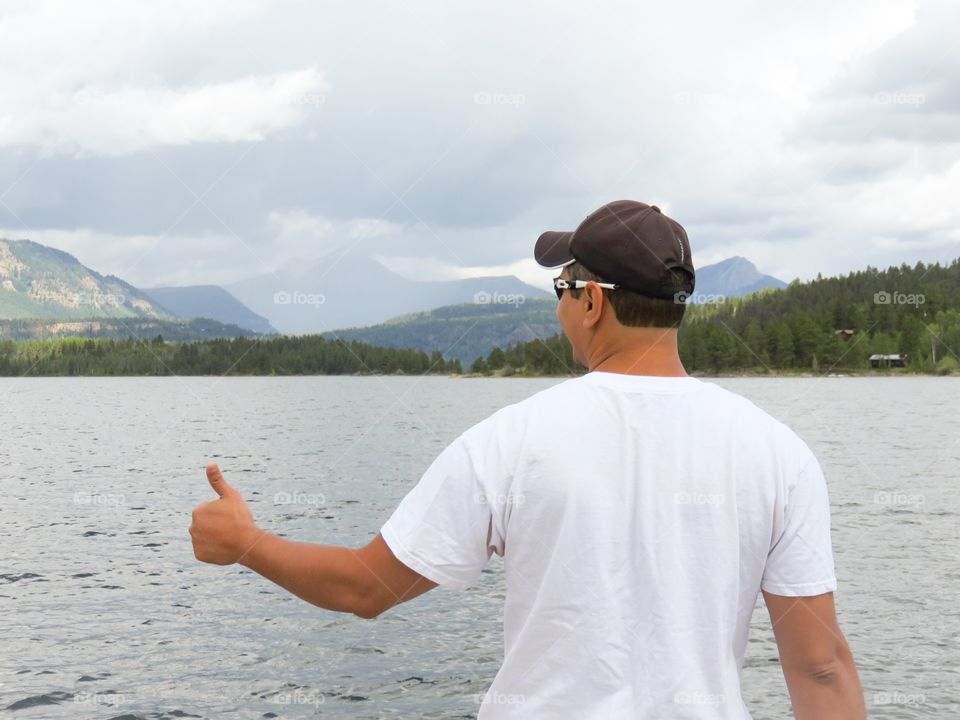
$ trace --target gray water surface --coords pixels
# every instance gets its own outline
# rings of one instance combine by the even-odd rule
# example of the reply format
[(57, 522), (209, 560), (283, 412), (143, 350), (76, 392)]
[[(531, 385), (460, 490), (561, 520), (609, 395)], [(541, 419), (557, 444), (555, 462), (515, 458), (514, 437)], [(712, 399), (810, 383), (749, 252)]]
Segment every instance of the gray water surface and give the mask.
[[(6, 539), (0, 565), (0, 715), (18, 718), (384, 718), (472, 718), (501, 660), (502, 574), (496, 557), (478, 584), (463, 593), (437, 589), (370, 622), (313, 608), (242, 568), (201, 565), (194, 560), (187, 530), (193, 506), (212, 497), (202, 469), (207, 461), (219, 462), (228, 480), (245, 495), (261, 527), (301, 540), (355, 546), (367, 543), (434, 457), (462, 431), (504, 405), (523, 399), (559, 380), (374, 377), (218, 378), (0, 379), (0, 526)], [(829, 480), (839, 589), (836, 595), (840, 623), (857, 659), (872, 718), (960, 718), (960, 500), (958, 496), (960, 380), (948, 378), (757, 378), (712, 381), (748, 397), (796, 430), (816, 451)], [(757, 606), (743, 680), (744, 696), (756, 720), (792, 717), (763, 601)]]

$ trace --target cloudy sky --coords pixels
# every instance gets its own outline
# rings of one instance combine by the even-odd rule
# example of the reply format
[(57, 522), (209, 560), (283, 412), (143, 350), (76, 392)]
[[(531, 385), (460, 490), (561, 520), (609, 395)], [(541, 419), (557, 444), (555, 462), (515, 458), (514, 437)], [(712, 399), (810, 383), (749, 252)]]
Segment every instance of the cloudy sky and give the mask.
[(627, 197), (657, 203), (687, 227), (698, 265), (741, 254), (782, 279), (960, 256), (960, 54), (953, 33), (960, 24), (960, 3), (938, 0), (662, 2), (300, 2), (240, 0), (193, 2), (30, 2), (0, 2), (0, 237), (33, 239), (72, 252), (84, 263), (142, 286), (227, 282), (310, 261), (347, 247), (379, 258), (402, 275), (438, 278), (511, 272), (543, 286), (548, 275), (529, 259), (533, 241), (542, 230), (570, 228), (607, 200)]

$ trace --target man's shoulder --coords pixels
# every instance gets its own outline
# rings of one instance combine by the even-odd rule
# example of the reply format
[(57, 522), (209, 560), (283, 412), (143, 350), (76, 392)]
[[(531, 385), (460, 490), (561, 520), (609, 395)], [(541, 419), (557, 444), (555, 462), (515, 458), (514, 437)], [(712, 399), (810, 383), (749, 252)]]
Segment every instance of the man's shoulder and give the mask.
[(704, 405), (715, 407), (724, 412), (741, 414), (747, 418), (762, 422), (768, 422), (778, 425), (784, 425), (781, 421), (759, 406), (750, 398), (711, 382), (704, 382), (705, 387), (708, 388), (709, 394), (704, 397)]
[(527, 397), (504, 406), (493, 413), (490, 418), (498, 417), (503, 419), (516, 417), (531, 413), (539, 412), (546, 406), (557, 404), (565, 401), (578, 391), (578, 388), (582, 386), (579, 381), (582, 377), (575, 377), (564, 380), (540, 390)]
[(576, 400), (576, 395), (581, 392), (582, 384), (578, 383), (579, 377), (574, 377), (547, 387), (519, 401), (503, 406), (467, 430), (464, 435), (472, 435), (497, 430), (507, 433), (521, 433), (532, 423), (540, 424), (556, 416), (560, 409), (570, 402)]
[(710, 407), (714, 409), (718, 422), (729, 423), (740, 435), (749, 435), (755, 441), (764, 441), (795, 452), (798, 457), (805, 460), (812, 456), (812, 452), (806, 443), (792, 427), (745, 396), (712, 383), (706, 383), (710, 388)]

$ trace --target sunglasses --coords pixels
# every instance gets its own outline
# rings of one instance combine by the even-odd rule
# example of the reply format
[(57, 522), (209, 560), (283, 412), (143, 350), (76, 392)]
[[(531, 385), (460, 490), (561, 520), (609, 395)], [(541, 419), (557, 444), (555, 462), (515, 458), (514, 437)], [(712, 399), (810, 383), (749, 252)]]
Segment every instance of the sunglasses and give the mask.
[[(559, 277), (553, 279), (553, 284), (558, 300), (562, 299), (563, 291), (567, 289), (583, 289), (591, 282), (596, 281), (576, 280), (569, 280)], [(602, 288), (612, 290), (620, 288), (614, 284), (601, 282), (594, 283)]]

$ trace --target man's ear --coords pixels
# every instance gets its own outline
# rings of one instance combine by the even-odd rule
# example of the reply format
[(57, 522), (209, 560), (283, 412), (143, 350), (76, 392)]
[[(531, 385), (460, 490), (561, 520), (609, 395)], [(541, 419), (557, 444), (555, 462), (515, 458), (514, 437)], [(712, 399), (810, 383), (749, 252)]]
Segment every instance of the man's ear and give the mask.
[(599, 322), (603, 311), (604, 303), (603, 290), (596, 283), (592, 283), (583, 289), (586, 313), (583, 320), (583, 327), (588, 328), (594, 326)]

